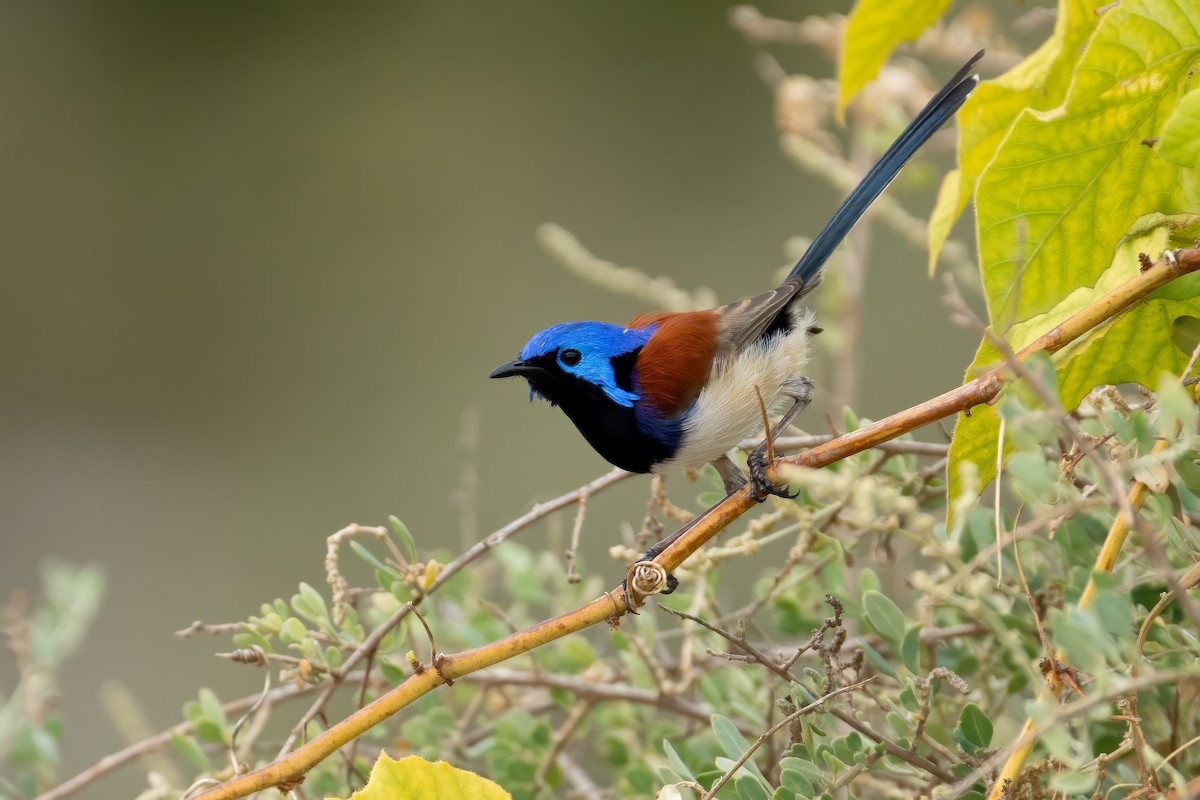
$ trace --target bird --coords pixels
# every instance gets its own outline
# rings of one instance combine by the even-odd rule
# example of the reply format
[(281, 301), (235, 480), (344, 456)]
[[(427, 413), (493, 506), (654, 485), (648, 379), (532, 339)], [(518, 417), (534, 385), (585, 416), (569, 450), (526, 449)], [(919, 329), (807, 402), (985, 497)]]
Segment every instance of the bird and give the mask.
[(767, 477), (769, 445), (813, 399), (814, 383), (803, 374), (813, 336), (819, 332), (813, 313), (800, 302), (821, 283), (826, 262), (859, 219), (917, 151), (959, 109), (980, 80), (972, 70), (983, 54), (981, 49), (928, 102), (845, 199), (778, 287), (761, 294), (710, 310), (643, 313), (624, 326), (598, 321), (567, 321), (536, 332), (521, 349), (517, 358), (493, 369), (489, 378), (522, 377), (529, 383), (531, 401), (539, 397), (562, 409), (591, 447), (611, 464), (634, 473), (665, 473), (714, 465), (727, 494), (741, 490), (748, 479), (729, 454), (763, 423), (763, 408), (786, 409), (763, 441), (747, 458), (752, 498), (761, 502), (771, 495), (794, 497)]

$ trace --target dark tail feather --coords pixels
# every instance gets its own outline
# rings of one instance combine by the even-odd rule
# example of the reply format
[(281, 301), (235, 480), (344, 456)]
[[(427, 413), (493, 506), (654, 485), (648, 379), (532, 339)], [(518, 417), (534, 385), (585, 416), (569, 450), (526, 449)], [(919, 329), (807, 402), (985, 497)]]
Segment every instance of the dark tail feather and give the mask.
[(814, 282), (827, 259), (869, 207), (891, 182), (920, 147), (947, 121), (955, 114), (978, 83), (978, 75), (968, 75), (985, 52), (980, 49), (927, 104), (905, 129), (835, 212), (830, 220), (820, 232), (789, 274), (789, 278), (799, 278), (806, 284)]

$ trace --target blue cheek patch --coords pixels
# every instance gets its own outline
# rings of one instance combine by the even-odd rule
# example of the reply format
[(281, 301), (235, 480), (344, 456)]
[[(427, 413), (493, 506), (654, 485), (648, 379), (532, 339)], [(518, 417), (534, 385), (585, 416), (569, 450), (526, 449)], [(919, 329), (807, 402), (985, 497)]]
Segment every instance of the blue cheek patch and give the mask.
[(607, 384), (600, 384), (606, 396), (614, 402), (625, 407), (633, 407), (640, 396), (636, 394), (623, 390), (613, 385)]

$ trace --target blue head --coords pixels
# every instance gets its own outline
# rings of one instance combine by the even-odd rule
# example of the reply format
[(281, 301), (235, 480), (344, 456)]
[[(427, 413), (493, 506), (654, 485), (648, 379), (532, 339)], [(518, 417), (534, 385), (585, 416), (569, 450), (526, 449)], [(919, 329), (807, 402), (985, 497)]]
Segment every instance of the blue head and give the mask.
[(564, 323), (550, 327), (534, 335), (521, 351), (518, 359), (502, 365), (492, 372), (490, 377), (522, 376), (529, 382), (532, 396), (541, 396), (562, 409), (594, 449), (612, 464), (633, 472), (648, 472), (657, 464), (669, 459), (679, 446), (681, 433), (679, 421), (660, 420), (654, 410), (641, 403), (637, 366), (638, 356), (657, 328), (656, 323), (637, 329), (591, 321)]
[(569, 405), (572, 399), (590, 398), (595, 401), (606, 400), (630, 409), (638, 399), (633, 379), (633, 370), (637, 354), (653, 333), (654, 325), (641, 329), (632, 329), (601, 322), (586, 321), (562, 323), (543, 330), (534, 335), (521, 350), (517, 360), (501, 365), (489, 377), (523, 376), (529, 381), (532, 395), (541, 396), (556, 405)]
[(530, 397), (543, 397), (563, 410), (590, 445), (611, 463), (635, 473), (647, 473), (652, 467), (670, 457), (678, 445), (679, 435), (674, 427), (664, 433), (646, 425), (647, 411), (638, 404), (637, 357), (654, 332), (656, 324), (636, 329), (603, 323), (563, 323), (539, 332), (525, 344), (516, 360), (504, 363), (492, 371), (491, 378), (506, 378), (515, 374), (529, 381)]

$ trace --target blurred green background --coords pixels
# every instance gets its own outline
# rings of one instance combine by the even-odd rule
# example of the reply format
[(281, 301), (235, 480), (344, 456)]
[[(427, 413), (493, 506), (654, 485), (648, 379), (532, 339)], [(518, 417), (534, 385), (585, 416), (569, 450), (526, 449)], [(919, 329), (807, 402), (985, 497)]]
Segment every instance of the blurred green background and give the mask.
[[(214, 622), (244, 619), (261, 601), (290, 596), (299, 580), (321, 584), (324, 537), (351, 521), (378, 524), (391, 512), (406, 520), (421, 545), (458, 549), (543, 499), (558, 495), (607, 470), (560, 413), (528, 404), (521, 385), (485, 379), (539, 327), (576, 317), (621, 321), (647, 309), (572, 278), (538, 248), (533, 232), (546, 220), (565, 225), (598, 255), (734, 299), (768, 288), (788, 236), (814, 234), (841, 196), (793, 167), (778, 150), (771, 94), (751, 66), (756, 48), (729, 27), (726, 2), (612, 0), (603, 3), (205, 4), (6, 4), (0, 11), (0, 532), (0, 591), (37, 588), (37, 567), (47, 557), (104, 564), (111, 584), (97, 623), (64, 675), (65, 777), (123, 744), (100, 704), (96, 687), (114, 678), (133, 688), (156, 730), (180, 720), (180, 705), (207, 684), (229, 699), (259, 690), (259, 672), (210, 657), (227, 641), (171, 636), (196, 618)], [(938, 302), (942, 287), (924, 276), (924, 258), (880, 228), (866, 299), (861, 413), (878, 417), (957, 383), (974, 347), (970, 335), (952, 326)], [(615, 583), (623, 569), (602, 554), (618, 537), (616, 521), (640, 519), (646, 487), (631, 481), (596, 505), (587, 530), (588, 567)], [(476, 522), (458, 506), (462, 419), (478, 412)], [(830, 77), (834, 67), (810, 48), (771, 48), (789, 70)], [(791, 18), (849, 8), (845, 2), (762, 4), (763, 11)], [(135, 768), (83, 794), (121, 797), (143, 784)], [(919, 217), (933, 205), (929, 189), (906, 193)], [(0, 688), (13, 686), (9, 662), (0, 659)], [(547, 541), (540, 528), (523, 537), (533, 547)], [(803, 425), (824, 429), (818, 410)]]

